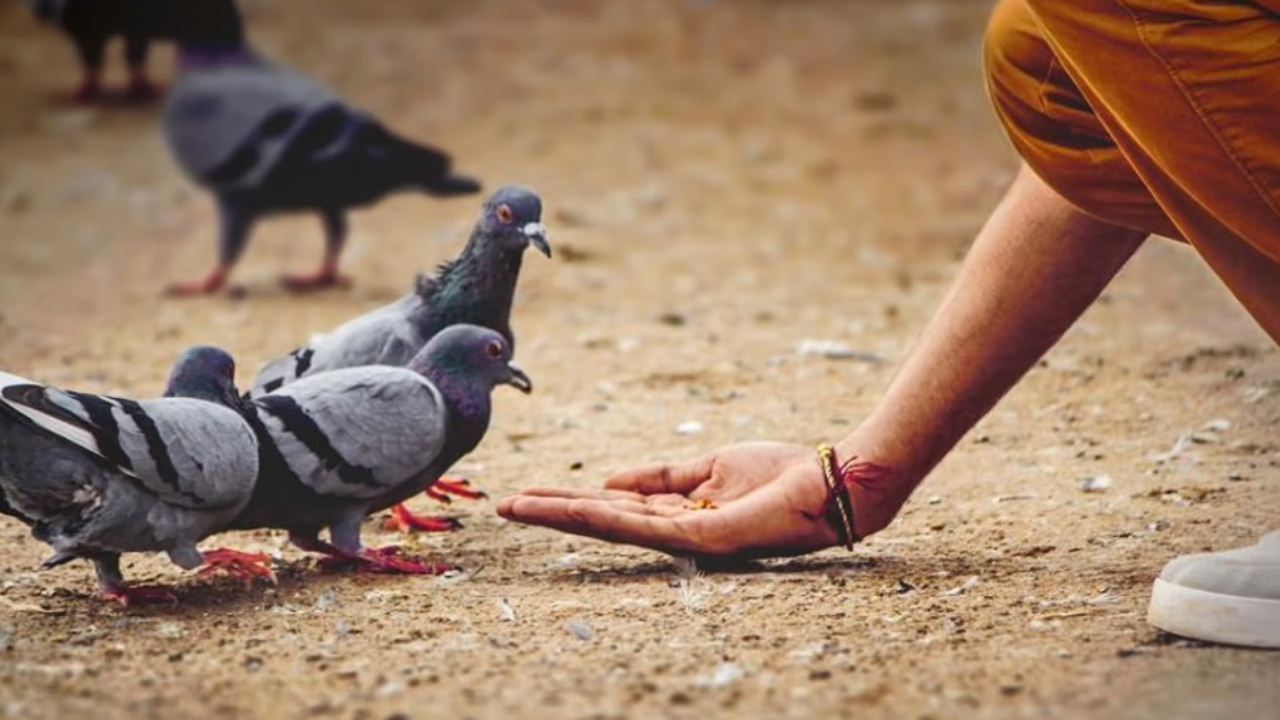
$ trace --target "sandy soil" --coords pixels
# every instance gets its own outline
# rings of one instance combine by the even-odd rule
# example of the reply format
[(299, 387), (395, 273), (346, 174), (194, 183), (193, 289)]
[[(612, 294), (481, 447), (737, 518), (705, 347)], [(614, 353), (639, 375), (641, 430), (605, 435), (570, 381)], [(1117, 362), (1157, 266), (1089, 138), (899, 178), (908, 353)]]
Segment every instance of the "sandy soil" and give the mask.
[[(271, 532), (219, 537), (215, 542), (279, 555), (280, 586), (244, 588), (230, 579), (194, 580), (156, 556), (128, 560), (130, 578), (175, 586), (180, 606), (121, 610), (96, 600), (87, 564), (36, 572), (45, 549), (14, 522), (0, 522), (0, 718), (277, 718), (970, 717), (1280, 717), (1280, 655), (1208, 647), (1161, 636), (1142, 622), (1151, 579), (1172, 555), (1243, 544), (1280, 523), (1280, 356), (1183, 246), (1153, 240), (1090, 314), (929, 480), (891, 528), (857, 548), (727, 572), (687, 574), (659, 555), (504, 523), (488, 501), (453, 506), (465, 530), (404, 541), (465, 571), (433, 579), (327, 574)], [(685, 458), (725, 442), (761, 438), (811, 443), (840, 436), (868, 410), (932, 309), (1016, 165), (985, 105), (977, 54), (988, 1), (887, 2), (445, 2), (261, 0), (247, 4), (252, 33), (263, 50), (320, 78), (407, 133), (442, 144), (491, 185), (518, 180), (542, 192), (557, 258), (528, 257), (516, 309), (521, 361), (539, 386), (532, 398), (501, 391), (491, 434), (459, 468), (496, 496), (528, 484), (595, 485), (608, 471), (645, 460)], [(53, 99), (76, 75), (68, 45), (8, 2), (0, 19), (0, 367), (54, 384), (145, 397), (158, 392), (169, 360), (187, 344), (218, 343), (240, 358), (242, 378), (293, 344), (403, 292), (413, 275), (458, 251), (478, 203), (397, 197), (357, 216), (346, 264), (354, 289), (298, 300), (278, 291), (274, 276), (317, 264), (322, 243), (314, 217), (264, 224), (237, 274), (248, 296), (174, 303), (157, 297), (166, 281), (203, 272), (214, 254), (212, 209), (168, 161), (151, 110), (70, 108)], [(882, 362), (800, 356), (796, 347), (810, 339), (842, 341)], [(1114, 481), (1104, 493), (1081, 493), (1080, 481), (1104, 474)], [(171, 52), (157, 52), (157, 74), (167, 75)], [(702, 423), (700, 434), (675, 433), (687, 420)]]

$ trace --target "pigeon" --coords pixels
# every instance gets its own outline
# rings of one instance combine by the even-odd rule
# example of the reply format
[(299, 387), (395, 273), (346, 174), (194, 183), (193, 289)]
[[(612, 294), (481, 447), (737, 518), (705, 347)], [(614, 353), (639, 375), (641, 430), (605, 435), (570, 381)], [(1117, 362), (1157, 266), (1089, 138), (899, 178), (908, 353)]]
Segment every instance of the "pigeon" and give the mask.
[(172, 33), (178, 45), (180, 71), (167, 96), (162, 115), (162, 132), (178, 165), (194, 182), (214, 195), (219, 221), (219, 261), (214, 270), (201, 280), (171, 285), (169, 294), (185, 296), (215, 292), (225, 284), (257, 221), (272, 214), (309, 211), (319, 214), (327, 243), (323, 263), (316, 274), (284, 278), (285, 287), (293, 291), (313, 290), (343, 283), (337, 264), (347, 233), (347, 211), (371, 204), (396, 191), (419, 191), (439, 198), (475, 194), (482, 188), (475, 179), (452, 172), (452, 159), (446, 153), (399, 136), (370, 115), (344, 102), (327, 88), (292, 69), (266, 59), (246, 43), (239, 11), (232, 0), (183, 0), (169, 18), (155, 21)]
[(541, 222), (542, 202), (534, 191), (516, 185), (500, 188), (485, 202), (466, 245), (458, 258), (441, 265), (434, 276), (418, 275), (414, 290), (388, 305), (373, 310), (267, 364), (254, 380), (249, 393), (256, 398), (304, 377), (336, 369), (373, 365), (405, 366), (439, 331), (453, 324), (472, 324), (496, 330), (514, 349), (514, 337), (510, 327), (510, 312), (525, 249), (531, 244), (548, 257), (552, 256), (545, 226)]
[[(324, 554), (330, 562), (351, 563), (365, 571), (437, 574), (447, 568), (402, 556), (398, 547), (365, 548), (359, 530), (364, 517), (394, 505), (428, 488), (452, 465), (475, 448), (486, 433), (491, 418), (491, 392), (498, 384), (508, 384), (527, 394), (533, 390), (529, 377), (511, 361), (511, 347), (502, 335), (490, 329), (465, 324), (452, 326), (437, 334), (405, 367), (371, 366), (342, 369), (307, 377), (249, 402), (244, 411), (262, 446), (262, 468), (250, 502), (228, 528), (233, 529), (278, 528), (288, 530), (290, 541), (303, 550)], [(331, 542), (320, 541), (319, 532), (327, 526)]]
[(82, 68), (82, 79), (73, 96), (78, 102), (91, 103), (99, 101), (102, 96), (101, 76), (104, 64), (104, 52), (109, 39), (121, 35), (125, 43), (125, 57), (129, 72), (128, 99), (139, 102), (153, 100), (157, 95), (157, 89), (147, 76), (146, 67), (150, 41), (155, 38), (155, 29), (150, 23), (150, 6), (156, 2), (174, 2), (182, 0), (26, 0), (35, 15), (42, 22), (59, 27), (74, 43)]
[(250, 501), (259, 468), (259, 447), (254, 431), (237, 409), (241, 402), (233, 385), (234, 361), (217, 347), (195, 347), (183, 353), (172, 368), (164, 398), (138, 401), (57, 389), (0, 372), (0, 512), (22, 521), (55, 552), (41, 565), (47, 569), (80, 558), (93, 562), (102, 596), (125, 605), (135, 602), (177, 601), (173, 594), (162, 588), (125, 585), (119, 566), (121, 553), (163, 551), (183, 569), (224, 570), (247, 580), (260, 576), (274, 581), (267, 556), (224, 549), (201, 552), (195, 544), (226, 527)]
[[(331, 333), (298, 348), (264, 366), (253, 383), (249, 394), (257, 398), (296, 380), (330, 370), (369, 365), (405, 366), (441, 329), (460, 322), (479, 325), (499, 332), (513, 350), (515, 341), (510, 326), (510, 311), (525, 249), (531, 244), (548, 257), (552, 256), (545, 226), (541, 222), (541, 200), (534, 191), (519, 186), (505, 186), (494, 193), (486, 202), (460, 257), (441, 266), (434, 277), (419, 276), (413, 291), (394, 302), (349, 321)], [(401, 504), (392, 509), (392, 524), (407, 530), (438, 531), (455, 527), (449, 520), (416, 516)], [(447, 502), (449, 494), (474, 499), (484, 495), (469, 488), (464, 480), (443, 479), (427, 491), (433, 498)]]

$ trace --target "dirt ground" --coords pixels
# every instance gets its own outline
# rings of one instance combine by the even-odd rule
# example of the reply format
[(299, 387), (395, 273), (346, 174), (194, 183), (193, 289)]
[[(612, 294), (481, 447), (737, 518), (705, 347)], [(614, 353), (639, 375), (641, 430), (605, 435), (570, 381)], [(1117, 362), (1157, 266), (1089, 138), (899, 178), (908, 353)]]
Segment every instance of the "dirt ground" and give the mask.
[[(1181, 553), (1238, 546), (1280, 525), (1280, 355), (1185, 247), (1154, 239), (1083, 321), (922, 487), (896, 523), (858, 548), (710, 574), (679, 570), (667, 557), (502, 522), (488, 500), (449, 507), (466, 529), (403, 541), (463, 571), (437, 579), (326, 574), (274, 532), (222, 536), (209, 541), (278, 556), (278, 587), (188, 577), (159, 556), (128, 559), (130, 579), (174, 586), (179, 606), (120, 609), (97, 600), (88, 564), (36, 571), (46, 550), (13, 521), (0, 522), (0, 718), (391, 718), (1044, 717), (1280, 717), (1280, 654), (1209, 647), (1160, 635), (1142, 621), (1151, 581), (1165, 561)], [(978, 70), (987, 0), (739, 2), (260, 0), (246, 3), (251, 35), (264, 51), (321, 79), (402, 131), (444, 146), (491, 186), (522, 181), (542, 193), (556, 258), (527, 257), (514, 319), (534, 396), (499, 390), (494, 424), (483, 445), (458, 468), (496, 498), (528, 484), (596, 485), (609, 471), (644, 461), (686, 458), (726, 442), (761, 438), (813, 443), (841, 436), (868, 411), (939, 299), (975, 232), (1011, 178), (1016, 163), (987, 108)], [(414, 274), (459, 250), (479, 202), (400, 196), (356, 215), (346, 265), (355, 287), (300, 300), (277, 289), (278, 272), (310, 270), (320, 260), (319, 222), (307, 216), (263, 224), (236, 276), (247, 295), (183, 302), (159, 299), (164, 283), (204, 272), (214, 253), (212, 206), (170, 163), (151, 108), (75, 109), (56, 99), (76, 78), (70, 46), (10, 1), (0, 14), (0, 368), (58, 385), (144, 397), (158, 393), (169, 361), (188, 344), (215, 343), (235, 353), (244, 384), (264, 360), (406, 290)], [(835, 340), (879, 360), (842, 360), (798, 353), (804, 340)], [(1107, 475), (1105, 492), (1082, 493), (1082, 480)], [(172, 51), (157, 51), (156, 74), (168, 78)], [(370, 519), (369, 539), (396, 542)]]

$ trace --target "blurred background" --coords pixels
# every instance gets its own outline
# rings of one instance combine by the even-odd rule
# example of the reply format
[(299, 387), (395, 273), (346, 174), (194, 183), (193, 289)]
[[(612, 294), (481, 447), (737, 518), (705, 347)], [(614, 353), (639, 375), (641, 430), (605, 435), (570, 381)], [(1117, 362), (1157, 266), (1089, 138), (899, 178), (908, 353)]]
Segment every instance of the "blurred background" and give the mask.
[[(131, 559), (129, 576), (184, 583), (180, 607), (122, 612), (92, 603), (83, 566), (36, 573), (42, 550), (16, 523), (0, 523), (8, 553), (0, 562), (0, 717), (584, 717), (805, 716), (854, 713), (879, 717), (1277, 717), (1276, 657), (1194, 646), (1159, 636), (1141, 621), (1151, 578), (1172, 554), (1242, 544), (1280, 519), (1277, 479), (1280, 378), (1275, 351), (1185, 247), (1152, 241), (1085, 320), (920, 490), (899, 521), (850, 556), (833, 552), (763, 566), (748, 574), (682, 576), (661, 556), (503, 524), (485, 503), (451, 509), (468, 524), (461, 533), (417, 539), (421, 549), (475, 571), (450, 581), (320, 575), (270, 532), (235, 539), (283, 555), (282, 586), (270, 590), (182, 578), (160, 558)], [(444, 148), (490, 188), (517, 181), (541, 193), (555, 258), (526, 257), (513, 318), (522, 363), (539, 389), (531, 398), (500, 392), (493, 430), (461, 470), (496, 497), (528, 484), (597, 484), (606, 472), (643, 461), (688, 457), (722, 443), (751, 439), (815, 442), (840, 436), (872, 406), (1018, 166), (986, 104), (979, 51), (990, 0), (474, 0), (241, 0), (250, 42), (265, 54), (310, 76), (404, 135)], [(78, 72), (71, 44), (16, 0), (0, 0), (0, 368), (56, 385), (143, 397), (158, 393), (175, 353), (192, 343), (220, 344), (238, 357), (242, 384), (266, 360), (410, 289), (414, 275), (456, 255), (478, 210), (479, 197), (439, 201), (401, 194), (355, 214), (343, 267), (353, 287), (297, 298), (278, 288), (277, 274), (312, 270), (323, 244), (314, 216), (265, 220), (235, 274), (244, 292), (191, 300), (161, 298), (166, 284), (205, 271), (216, 253), (213, 203), (174, 166), (159, 134), (156, 105), (69, 103)], [(1181, 436), (1219, 418), (1230, 420), (1179, 457), (1158, 460)], [(162, 42), (153, 48), (152, 77), (163, 85), (173, 76), (173, 49)], [(1114, 477), (1109, 493), (1080, 494), (1081, 477)], [(118, 42), (109, 49), (107, 84), (124, 82)]]

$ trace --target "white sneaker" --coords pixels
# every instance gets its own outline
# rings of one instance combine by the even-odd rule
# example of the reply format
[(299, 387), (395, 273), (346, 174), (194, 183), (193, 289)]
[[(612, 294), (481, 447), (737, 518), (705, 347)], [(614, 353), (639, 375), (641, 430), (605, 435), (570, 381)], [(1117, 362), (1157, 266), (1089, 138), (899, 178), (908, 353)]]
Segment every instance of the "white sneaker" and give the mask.
[(1177, 557), (1168, 563), (1155, 583), (1148, 611), (1148, 622), (1158, 628), (1180, 636), (1223, 644), (1280, 649), (1280, 530), (1263, 537), (1256, 545), (1227, 551)]

